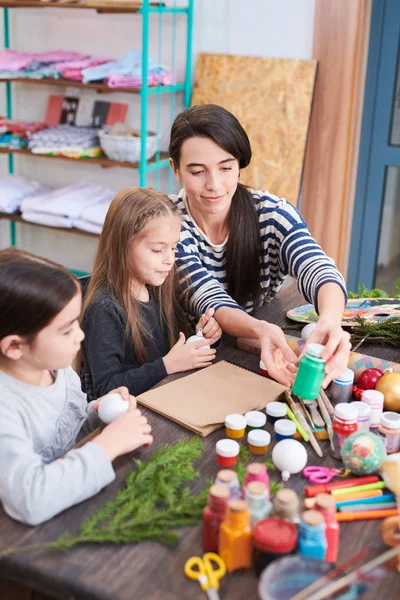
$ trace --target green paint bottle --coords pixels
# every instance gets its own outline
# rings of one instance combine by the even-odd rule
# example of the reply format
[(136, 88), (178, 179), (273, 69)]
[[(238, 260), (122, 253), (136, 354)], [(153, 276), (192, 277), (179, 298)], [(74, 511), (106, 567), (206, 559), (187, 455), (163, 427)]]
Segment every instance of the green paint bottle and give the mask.
[(318, 397), (324, 376), (326, 361), (320, 357), (325, 346), (311, 342), (306, 348), (305, 354), (300, 361), (298, 371), (292, 389), (293, 394), (305, 400), (314, 400)]

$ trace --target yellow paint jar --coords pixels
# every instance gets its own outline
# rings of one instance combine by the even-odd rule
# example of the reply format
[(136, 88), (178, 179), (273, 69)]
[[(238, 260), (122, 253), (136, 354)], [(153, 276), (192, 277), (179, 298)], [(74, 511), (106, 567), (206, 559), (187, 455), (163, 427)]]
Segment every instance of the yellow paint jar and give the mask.
[(247, 440), (249, 447), (250, 452), (257, 455), (261, 455), (266, 453), (271, 439), (270, 433), (264, 430), (254, 429), (248, 433)]
[(246, 419), (243, 415), (239, 414), (231, 414), (226, 416), (225, 420), (226, 434), (228, 438), (235, 439), (240, 439), (245, 436), (246, 424)]

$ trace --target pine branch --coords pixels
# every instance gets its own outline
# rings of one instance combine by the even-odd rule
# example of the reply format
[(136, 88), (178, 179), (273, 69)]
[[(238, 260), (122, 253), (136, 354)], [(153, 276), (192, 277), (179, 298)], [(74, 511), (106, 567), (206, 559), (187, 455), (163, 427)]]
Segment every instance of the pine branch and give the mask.
[(373, 343), (385, 345), (391, 345), (396, 347), (400, 347), (400, 317), (393, 317), (377, 323), (370, 323), (359, 315), (357, 315), (356, 318), (357, 324), (353, 329), (351, 337), (352, 343), (356, 343), (367, 337), (368, 339), (368, 343)]

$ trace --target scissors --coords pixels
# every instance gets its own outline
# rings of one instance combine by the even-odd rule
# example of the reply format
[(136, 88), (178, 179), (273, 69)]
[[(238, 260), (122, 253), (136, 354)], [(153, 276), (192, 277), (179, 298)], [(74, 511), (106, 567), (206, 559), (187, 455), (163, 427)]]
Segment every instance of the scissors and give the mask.
[(205, 591), (209, 600), (219, 600), (219, 594), (217, 590), (219, 589), (219, 580), (226, 574), (226, 567), (224, 562), (219, 555), (212, 552), (209, 552), (204, 554), (202, 558), (198, 556), (193, 556), (186, 561), (184, 568), (184, 572), (187, 577), (193, 580), (198, 580), (202, 590)]
[(339, 476), (344, 476), (349, 473), (347, 470), (343, 470), (332, 468), (325, 467), (321, 466), (309, 466), (304, 469), (302, 473), (311, 483), (318, 484), (327, 483), (331, 481), (334, 477)]

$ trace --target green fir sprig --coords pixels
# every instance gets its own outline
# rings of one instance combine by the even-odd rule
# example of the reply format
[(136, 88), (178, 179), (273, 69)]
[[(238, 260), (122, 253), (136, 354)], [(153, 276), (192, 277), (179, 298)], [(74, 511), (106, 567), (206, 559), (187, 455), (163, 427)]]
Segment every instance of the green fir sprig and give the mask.
[(361, 341), (365, 341), (367, 343), (371, 343), (385, 345), (390, 345), (396, 347), (400, 347), (400, 316), (391, 318), (375, 323), (370, 323), (359, 315), (357, 315), (356, 318), (357, 324), (352, 329), (351, 341), (354, 344)]

